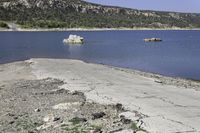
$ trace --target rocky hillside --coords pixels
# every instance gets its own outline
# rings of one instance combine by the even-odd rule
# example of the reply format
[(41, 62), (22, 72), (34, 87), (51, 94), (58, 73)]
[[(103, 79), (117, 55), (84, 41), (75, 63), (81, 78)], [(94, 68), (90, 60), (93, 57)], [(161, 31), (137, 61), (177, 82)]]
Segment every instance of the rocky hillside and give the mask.
[(64, 28), (62, 27), (71, 28), (80, 27), (87, 28), (91, 27), (106, 28), (115, 28), (122, 27), (133, 28), (137, 27), (158, 28), (169, 28), (173, 27), (188, 28), (200, 28), (200, 14), (182, 13), (167, 12), (145, 11), (124, 8), (105, 6), (94, 4), (79, 0), (0, 0), (0, 21), (10, 21), (21, 25), (28, 28), (36, 27), (45, 28)]

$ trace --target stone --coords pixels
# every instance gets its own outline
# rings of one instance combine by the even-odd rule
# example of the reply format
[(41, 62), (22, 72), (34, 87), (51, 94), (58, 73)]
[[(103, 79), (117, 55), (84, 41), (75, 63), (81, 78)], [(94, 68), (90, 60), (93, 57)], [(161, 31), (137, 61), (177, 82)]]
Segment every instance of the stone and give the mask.
[(121, 122), (124, 124), (130, 124), (131, 123), (131, 119), (127, 119), (125, 116), (121, 115), (120, 118), (121, 118)]
[(32, 131), (28, 131), (28, 133), (35, 133)]
[(162, 84), (163, 82), (159, 80), (155, 80), (156, 83)]
[(144, 41), (147, 42), (158, 42), (163, 41), (159, 38), (145, 38)]
[(16, 114), (8, 113), (8, 116), (14, 117), (15, 115)]
[(16, 119), (14, 120), (18, 119), (18, 116), (14, 116), (13, 119)]
[(121, 111), (124, 110), (123, 107), (123, 105), (119, 103), (118, 102), (115, 106), (117, 110), (117, 111)]
[(60, 119), (60, 117), (54, 117), (53, 121), (56, 122), (54, 121), (59, 121)]
[(69, 121), (75, 124), (82, 123), (83, 122), (87, 122), (87, 119), (85, 118), (75, 117), (73, 118)]
[(9, 124), (13, 124), (14, 122), (15, 121), (10, 121)]
[(123, 128), (118, 128), (120, 129), (116, 129), (109, 132), (110, 133), (114, 133), (119, 132), (123, 130)]
[(63, 40), (64, 43), (75, 44), (83, 44), (84, 40), (84, 38), (76, 35), (69, 35), (69, 37), (68, 38)]
[(71, 102), (67, 103), (60, 103), (56, 105), (55, 105), (52, 107), (53, 109), (66, 110), (71, 108), (74, 107), (80, 106), (82, 103), (80, 102)]
[(92, 117), (93, 120), (101, 118), (106, 115), (104, 112), (100, 112), (98, 113), (94, 113), (92, 114), (93, 118)]
[(38, 112), (42, 111), (38, 108), (37, 108), (33, 111)]

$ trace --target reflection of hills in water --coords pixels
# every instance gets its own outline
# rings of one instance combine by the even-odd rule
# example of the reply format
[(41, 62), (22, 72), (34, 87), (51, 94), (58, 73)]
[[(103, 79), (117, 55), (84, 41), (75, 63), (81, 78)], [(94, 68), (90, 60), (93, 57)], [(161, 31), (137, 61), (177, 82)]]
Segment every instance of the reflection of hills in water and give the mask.
[[(0, 32), (0, 63), (10, 62), (32, 58), (66, 58), (83, 60), (87, 62), (99, 63), (128, 68), (137, 69), (144, 71), (152, 72), (172, 76), (179, 76), (183, 77), (188, 78), (200, 79), (200, 57), (200, 45), (198, 45), (200, 42), (199, 34), (200, 36), (200, 31), (95, 31), (89, 32), (85, 31), (75, 32)], [(82, 45), (64, 45), (62, 41), (65, 37), (71, 35), (69, 34), (74, 34), (82, 36), (85, 38), (85, 43)], [(165, 41), (157, 43), (152, 43), (148, 44), (143, 41), (144, 38), (149, 38), (151, 37), (156, 37), (161, 38)]]

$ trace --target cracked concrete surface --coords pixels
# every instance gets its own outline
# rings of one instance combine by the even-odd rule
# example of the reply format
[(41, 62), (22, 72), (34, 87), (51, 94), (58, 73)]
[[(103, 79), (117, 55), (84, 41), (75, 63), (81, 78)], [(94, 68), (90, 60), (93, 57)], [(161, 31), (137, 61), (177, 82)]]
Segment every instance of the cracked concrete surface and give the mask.
[[(30, 64), (32, 72), (38, 79), (43, 79), (48, 77), (62, 80), (66, 83), (60, 88), (64, 88), (68, 90), (75, 91), (75, 90), (84, 92), (88, 100), (94, 101), (100, 103), (106, 104), (115, 103), (121, 103), (129, 110), (134, 114), (126, 117), (137, 117), (137, 113), (140, 121), (144, 122), (141, 127), (152, 133), (156, 133), (189, 132), (200, 132), (200, 87), (199, 89), (200, 83), (195, 82), (195, 87), (190, 85), (194, 83), (191, 81), (184, 80), (180, 82), (175, 79), (173, 79), (173, 85), (168, 84), (163, 84), (163, 82), (167, 81), (167, 77), (162, 78), (160, 83), (156, 82), (153, 76), (146, 76), (137, 72), (109, 67), (101, 65), (85, 63), (81, 61), (73, 60), (51, 59), (32, 59), (25, 62)], [(184, 87), (189, 83), (189, 87)], [(184, 86), (181, 85), (183, 81)], [(174, 84), (178, 82), (178, 85)], [(171, 80), (173, 78), (168, 78)], [(24, 71), (26, 70), (22, 69)]]
[(91, 64), (85, 63), (81, 61), (71, 60), (62, 60), (40, 59), (33, 59), (29, 62), (33, 62), (31, 65), (34, 74), (40, 79), (46, 78), (48, 77), (62, 79), (66, 84), (61, 87), (66, 88), (70, 90), (76, 90), (85, 92), (87, 99), (90, 100), (101, 103), (121, 103), (128, 109), (132, 111), (137, 111), (149, 117), (143, 117), (142, 119), (144, 123), (142, 127), (148, 131), (153, 133), (158, 132), (163, 132), (167, 133), (176, 132), (200, 132), (200, 93), (199, 88), (188, 88), (172, 85), (160, 84), (154, 81), (154, 79), (129, 72), (130, 71), (123, 71), (115, 69), (114, 68), (101, 65)]

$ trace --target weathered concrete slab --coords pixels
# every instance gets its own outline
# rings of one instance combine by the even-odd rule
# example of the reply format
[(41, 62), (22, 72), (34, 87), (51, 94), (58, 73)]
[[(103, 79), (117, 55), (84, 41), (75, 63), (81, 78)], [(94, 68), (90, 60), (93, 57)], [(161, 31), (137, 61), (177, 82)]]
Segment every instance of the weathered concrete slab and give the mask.
[(47, 77), (56, 78), (62, 80), (66, 83), (61, 87), (71, 90), (79, 90), (85, 92), (87, 99), (101, 103), (122, 103), (127, 108), (134, 112), (135, 111), (139, 112), (139, 114), (143, 114), (141, 120), (145, 123), (141, 125), (147, 130), (154, 133), (157, 132), (164, 132), (168, 133), (175, 132), (200, 132), (200, 91), (198, 91), (200, 88), (187, 88), (174, 85), (167, 85), (156, 82), (153, 78), (144, 77), (138, 74), (135, 74), (130, 71), (122, 71), (114, 68), (101, 65), (89, 64), (85, 63), (81, 61), (71, 60), (64, 60), (42, 59), (30, 59), (32, 69), (35, 76), (40, 79), (47, 78)]

